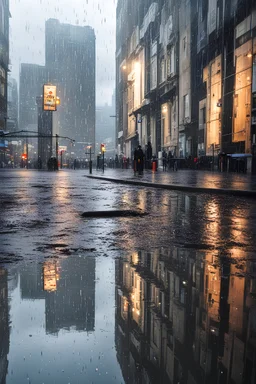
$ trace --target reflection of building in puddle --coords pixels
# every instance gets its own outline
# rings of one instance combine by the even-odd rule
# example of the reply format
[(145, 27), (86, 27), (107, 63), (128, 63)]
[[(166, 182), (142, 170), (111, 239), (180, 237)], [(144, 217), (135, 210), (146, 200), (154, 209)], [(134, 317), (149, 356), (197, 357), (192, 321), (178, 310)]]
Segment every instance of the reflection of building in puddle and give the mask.
[(62, 329), (70, 330), (71, 328), (80, 331), (94, 331), (95, 323), (95, 258), (87, 257), (80, 257), (75, 260), (72, 258), (64, 258), (60, 260), (49, 260), (42, 264), (44, 265), (31, 263), (22, 268), (20, 274), (20, 286), (21, 296), (23, 300), (34, 300), (45, 299), (46, 330), (47, 333), (56, 334)]
[(48, 261), (43, 264), (43, 277), (44, 287), (44, 291), (53, 292), (57, 290), (57, 282), (59, 279), (59, 262), (57, 261)]
[(239, 384), (255, 382), (256, 376), (252, 368), (256, 362), (256, 338), (255, 305), (251, 296), (256, 294), (256, 286), (253, 279), (241, 277), (241, 270), (256, 271), (254, 264), (246, 263), (234, 264), (231, 256), (216, 252), (207, 252), (175, 248), (170, 250), (161, 249), (150, 252), (139, 252), (124, 261), (119, 259), (116, 263), (116, 307), (116, 339), (117, 355), (126, 383), (142, 382), (177, 383), (227, 383)]
[(9, 352), (9, 322), (8, 293), (7, 272), (4, 268), (0, 268), (0, 384), (4, 384), (5, 382), (8, 367), (8, 363), (7, 356)]
[(74, 262), (74, 258), (68, 258), (61, 261), (60, 268), (55, 264), (48, 264), (44, 270), (46, 274), (45, 286), (49, 286), (50, 291), (45, 293), (46, 317), (46, 332), (56, 334), (62, 329), (69, 330), (74, 327), (78, 331), (94, 331), (95, 323), (95, 258), (85, 257), (80, 257)]
[(43, 290), (42, 267), (40, 264), (32, 262), (34, 263), (29, 263), (24, 265), (20, 271), (20, 288), (21, 296), (22, 300), (37, 300), (45, 298), (45, 294)]

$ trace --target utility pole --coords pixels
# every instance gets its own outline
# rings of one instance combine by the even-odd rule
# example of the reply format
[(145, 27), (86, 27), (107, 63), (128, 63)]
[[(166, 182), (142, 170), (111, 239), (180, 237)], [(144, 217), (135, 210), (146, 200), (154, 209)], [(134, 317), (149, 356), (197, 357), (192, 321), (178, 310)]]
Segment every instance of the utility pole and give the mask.
[(56, 134), (56, 170), (58, 171), (59, 170), (58, 161), (58, 134)]
[[(89, 145), (88, 144), (87, 149), (89, 149), (89, 173), (92, 174), (92, 147), (93, 146)], [(85, 154), (88, 155), (87, 151)]]
[(91, 156), (92, 154), (91, 149), (91, 145), (90, 147), (90, 151), (89, 152), (90, 156), (89, 165), (89, 173), (92, 174), (92, 163)]
[(27, 170), (28, 168), (28, 138), (26, 138), (26, 156), (27, 154), (26, 162)]

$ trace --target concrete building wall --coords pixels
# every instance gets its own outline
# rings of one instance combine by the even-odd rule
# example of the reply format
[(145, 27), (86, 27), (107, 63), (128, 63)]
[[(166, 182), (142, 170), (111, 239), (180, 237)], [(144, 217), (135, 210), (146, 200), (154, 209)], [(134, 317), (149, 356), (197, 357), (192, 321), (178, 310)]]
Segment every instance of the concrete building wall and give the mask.
[[(153, 152), (157, 154), (164, 148), (179, 157), (206, 157), (207, 164), (211, 163), (213, 155), (217, 166), (220, 154), (253, 154), (252, 167), (247, 160), (247, 169), (256, 172), (256, 38), (256, 3), (248, 0), (235, 1), (227, 0), (214, 1), (202, 0), (161, 1), (155, 2), (139, 0), (135, 6), (138, 16), (130, 18), (130, 13), (121, 32), (121, 21), (129, 10), (127, 2), (119, 1), (117, 14), (119, 29), (117, 27), (117, 94), (117, 117), (121, 151), (126, 147), (131, 151), (140, 142), (144, 146), (147, 138), (152, 142)], [(140, 68), (140, 80), (145, 92), (138, 95), (138, 83), (132, 75), (135, 61)], [(142, 127), (136, 123), (138, 116), (142, 118)], [(119, 68), (125, 68), (129, 71), (125, 75)], [(144, 52), (144, 56), (140, 58), (140, 51)]]

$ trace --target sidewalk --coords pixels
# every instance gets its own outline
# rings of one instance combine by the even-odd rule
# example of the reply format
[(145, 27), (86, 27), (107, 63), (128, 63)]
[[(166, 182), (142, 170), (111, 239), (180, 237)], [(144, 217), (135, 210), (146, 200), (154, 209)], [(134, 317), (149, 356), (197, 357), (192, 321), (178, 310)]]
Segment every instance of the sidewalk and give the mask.
[(101, 171), (94, 171), (93, 175), (88, 175), (88, 177), (97, 178), (121, 183), (139, 185), (145, 185), (158, 188), (189, 191), (196, 192), (222, 194), (229, 194), (241, 196), (247, 196), (256, 197), (256, 175), (251, 175), (231, 173), (224, 173), (204, 171), (188, 170), (179, 170), (176, 172), (170, 171), (164, 172), (160, 169), (154, 173), (151, 171), (145, 170), (142, 176), (135, 175), (132, 169), (125, 170), (121, 169), (110, 169), (106, 168), (104, 173)]

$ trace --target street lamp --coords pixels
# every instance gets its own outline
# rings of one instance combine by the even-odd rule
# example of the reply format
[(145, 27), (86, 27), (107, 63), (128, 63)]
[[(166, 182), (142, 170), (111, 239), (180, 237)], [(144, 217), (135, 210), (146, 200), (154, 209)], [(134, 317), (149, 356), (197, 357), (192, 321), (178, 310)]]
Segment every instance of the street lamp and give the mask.
[(101, 151), (103, 158), (103, 169), (102, 167), (103, 170), (103, 174), (104, 172), (104, 155), (106, 150), (105, 146), (106, 145), (102, 143), (101, 146)]
[(89, 145), (88, 144), (87, 149), (89, 149), (89, 154), (90, 158), (89, 163), (89, 173), (92, 174), (92, 162), (91, 158), (92, 152), (91, 151), (92, 147), (93, 146)]

